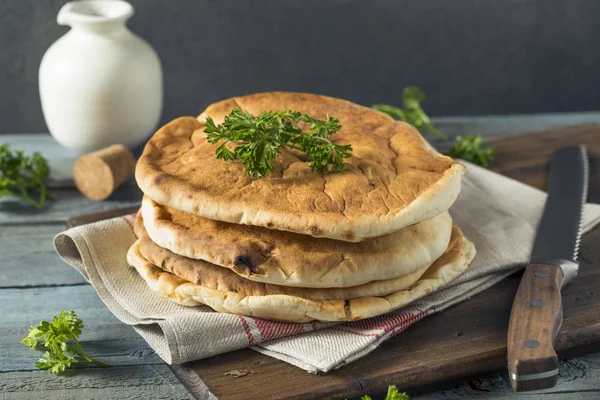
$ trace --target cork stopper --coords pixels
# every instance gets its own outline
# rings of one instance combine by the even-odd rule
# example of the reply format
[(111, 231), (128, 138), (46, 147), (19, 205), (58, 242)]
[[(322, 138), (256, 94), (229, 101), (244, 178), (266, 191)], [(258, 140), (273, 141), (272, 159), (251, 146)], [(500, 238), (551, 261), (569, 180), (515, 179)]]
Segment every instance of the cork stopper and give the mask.
[(83, 195), (93, 200), (103, 200), (107, 198), (129, 177), (133, 174), (136, 161), (132, 153), (125, 146), (116, 144), (85, 155), (79, 158), (75, 163), (73, 169), (74, 180), (77, 188)]

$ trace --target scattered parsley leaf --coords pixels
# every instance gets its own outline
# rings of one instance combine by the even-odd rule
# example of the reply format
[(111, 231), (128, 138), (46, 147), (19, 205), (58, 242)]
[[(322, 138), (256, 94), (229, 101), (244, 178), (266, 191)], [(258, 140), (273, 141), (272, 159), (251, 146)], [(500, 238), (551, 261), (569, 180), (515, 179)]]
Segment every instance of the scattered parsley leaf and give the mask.
[[(93, 359), (84, 351), (77, 339), (81, 333), (84, 326), (83, 321), (77, 317), (74, 311), (66, 312), (62, 310), (59, 315), (54, 317), (51, 322), (45, 321), (41, 321), (39, 325), (30, 329), (28, 336), (20, 341), (32, 349), (36, 349), (39, 346), (44, 346), (47, 350), (39, 360), (35, 364), (36, 368), (41, 369), (46, 369), (55, 374), (61, 373), (77, 364), (93, 364), (103, 367), (108, 367), (108, 365)], [(71, 341), (73, 345), (67, 342)]]
[(15, 151), (11, 150), (9, 145), (5, 144), (0, 144), (0, 197), (7, 196), (19, 198), (40, 209), (44, 206), (46, 199), (55, 197), (46, 189), (45, 182), (49, 176), (50, 170), (46, 161), (39, 152), (35, 152), (31, 156), (27, 156), (21, 151)]
[(492, 147), (483, 143), (481, 136), (457, 136), (455, 145), (449, 149), (448, 153), (451, 157), (458, 158), (486, 167), (487, 167), (494, 157), (494, 151)]
[(411, 124), (420, 131), (426, 130), (437, 137), (443, 140), (447, 140), (447, 136), (436, 128), (433, 123), (420, 105), (425, 101), (425, 94), (420, 88), (413, 86), (408, 86), (403, 89), (402, 108), (384, 104), (376, 104), (372, 106), (373, 109), (387, 114), (395, 118)]
[[(447, 140), (447, 136), (436, 128), (433, 123), (421, 107), (421, 103), (425, 101), (425, 95), (418, 87), (410, 86), (403, 89), (403, 109), (394, 106), (383, 104), (377, 104), (372, 106), (373, 109), (383, 112), (395, 118), (411, 124), (420, 131), (426, 130), (443, 140)], [(481, 137), (468, 135), (456, 137), (455, 145), (450, 149), (448, 154), (452, 157), (459, 158), (485, 167), (489, 165), (494, 156), (494, 151), (491, 146), (484, 144)]]
[[(409, 400), (409, 396), (405, 393), (400, 393), (395, 385), (391, 385), (388, 387), (388, 391), (386, 396), (384, 400)], [(365, 395), (361, 397), (361, 400), (372, 400), (372, 399), (369, 395)]]
[[(308, 155), (312, 171), (318, 172), (339, 171), (343, 169), (344, 159), (351, 157), (352, 145), (338, 145), (331, 142), (329, 136), (338, 132), (341, 128), (339, 120), (329, 115), (325, 121), (312, 118), (305, 114), (290, 110), (275, 112), (267, 110), (256, 116), (236, 108), (224, 119), (223, 124), (217, 125), (211, 117), (207, 117), (204, 131), (207, 135), (208, 143), (220, 145), (216, 148), (216, 158), (226, 161), (238, 160), (246, 169), (249, 175), (261, 177), (273, 170), (272, 161), (279, 155), (281, 147), (286, 147), (302, 151)], [(309, 126), (310, 132), (304, 132), (297, 124), (304, 123)], [(227, 143), (235, 143), (236, 147), (232, 151), (227, 147)]]

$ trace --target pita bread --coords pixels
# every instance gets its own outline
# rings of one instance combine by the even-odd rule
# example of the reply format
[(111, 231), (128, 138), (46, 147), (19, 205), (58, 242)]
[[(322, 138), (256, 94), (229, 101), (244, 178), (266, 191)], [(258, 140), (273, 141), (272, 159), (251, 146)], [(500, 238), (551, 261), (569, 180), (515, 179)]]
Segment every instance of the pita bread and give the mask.
[(282, 294), (314, 300), (347, 299), (369, 296), (384, 296), (400, 290), (407, 289), (419, 279), (429, 267), (429, 265), (416, 271), (411, 274), (390, 280), (370, 282), (363, 285), (347, 288), (327, 288), (323, 289), (288, 287), (251, 281), (240, 276), (231, 271), (202, 260), (191, 259), (177, 255), (159, 246), (150, 239), (144, 232), (139, 239), (139, 254), (150, 263), (185, 280), (195, 284), (213, 289), (242, 293), (254, 296), (262, 296), (276, 294)]
[[(391, 233), (413, 224), (433, 218), (449, 208), (458, 196), (464, 166), (436, 152), (413, 127), (374, 110), (339, 99), (311, 94), (271, 92), (230, 99), (209, 106), (197, 119), (190, 117), (178, 118), (159, 129), (147, 144), (136, 168), (136, 179), (143, 192), (161, 204), (203, 217), (238, 224), (252, 225), (314, 236), (354, 242)], [(337, 116), (343, 128), (331, 138), (333, 143), (353, 145), (353, 157), (347, 160), (343, 172), (317, 173), (311, 171), (305, 155), (284, 148), (274, 163), (274, 171), (262, 179), (248, 176), (241, 163), (216, 160), (215, 146), (207, 142), (204, 127), (205, 116), (212, 116), (218, 124), (235, 106), (255, 114), (265, 110), (294, 109), (323, 120), (327, 114)]]
[[(214, 269), (215, 274), (204, 278), (204, 272), (193, 283), (159, 268), (142, 256), (140, 249), (141, 240), (136, 241), (129, 250), (127, 256), (129, 264), (135, 268), (152, 290), (182, 305), (193, 306), (204, 304), (219, 312), (239, 314), (258, 318), (289, 322), (332, 321), (343, 321), (363, 319), (393, 311), (433, 292), (457, 277), (465, 271), (475, 254), (474, 245), (466, 239), (458, 228), (454, 226), (449, 249), (409, 288), (397, 291), (386, 296), (359, 297), (346, 300), (336, 298), (313, 300), (299, 295), (309, 293), (300, 289), (259, 284), (244, 279), (225, 269)], [(181, 269), (177, 261), (167, 264), (167, 258), (162, 258), (165, 262), (165, 268)], [(201, 272), (206, 263), (196, 264)], [(319, 289), (313, 293), (325, 293), (326, 290)], [(269, 291), (268, 287), (275, 287)]]
[(196, 216), (163, 206), (144, 196), (142, 203), (141, 212), (148, 235), (158, 245), (180, 255), (194, 259), (204, 260), (232, 270), (237, 274), (249, 280), (279, 285), (316, 288), (347, 287), (355, 286), (376, 280), (391, 279), (410, 274), (433, 263), (447, 249), (452, 229), (452, 221), (447, 211), (432, 219), (384, 236), (366, 240), (360, 243), (351, 243), (329, 239), (319, 239), (304, 235), (252, 226), (232, 224)]

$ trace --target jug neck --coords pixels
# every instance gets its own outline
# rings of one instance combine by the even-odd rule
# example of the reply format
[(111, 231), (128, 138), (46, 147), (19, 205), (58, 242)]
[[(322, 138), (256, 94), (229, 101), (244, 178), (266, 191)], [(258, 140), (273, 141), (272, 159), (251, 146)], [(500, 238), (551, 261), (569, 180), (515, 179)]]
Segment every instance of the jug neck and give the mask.
[(74, 29), (81, 29), (94, 32), (105, 33), (126, 30), (125, 23), (134, 13), (132, 5), (125, 1), (119, 0), (82, 0), (80, 1), (73, 1), (65, 4), (60, 10), (57, 17), (57, 21), (59, 25), (67, 25)]

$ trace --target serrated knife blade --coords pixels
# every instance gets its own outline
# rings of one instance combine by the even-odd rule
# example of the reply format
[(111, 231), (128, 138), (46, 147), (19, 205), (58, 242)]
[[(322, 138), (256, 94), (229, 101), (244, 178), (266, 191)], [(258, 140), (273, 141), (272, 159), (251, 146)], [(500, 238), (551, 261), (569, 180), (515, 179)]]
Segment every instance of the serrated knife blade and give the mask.
[(550, 166), (548, 197), (538, 229), (531, 255), (530, 264), (550, 264), (559, 265), (563, 270), (565, 283), (572, 279), (577, 273), (578, 266), (577, 259), (581, 234), (581, 229), (583, 206), (586, 202), (589, 170), (585, 146), (574, 146), (560, 149), (553, 154)]
[(508, 348), (508, 371), (512, 386), (517, 391), (537, 390), (556, 386), (558, 374), (558, 359), (553, 345), (562, 323), (562, 308), (561, 289), (563, 285), (573, 279), (578, 273), (577, 259), (581, 234), (583, 206), (586, 200), (589, 170), (586, 150), (584, 146), (574, 146), (560, 149), (553, 154), (550, 165), (548, 195), (545, 207), (539, 224), (530, 259), (522, 278), (514, 300), (509, 323), (507, 344)]

